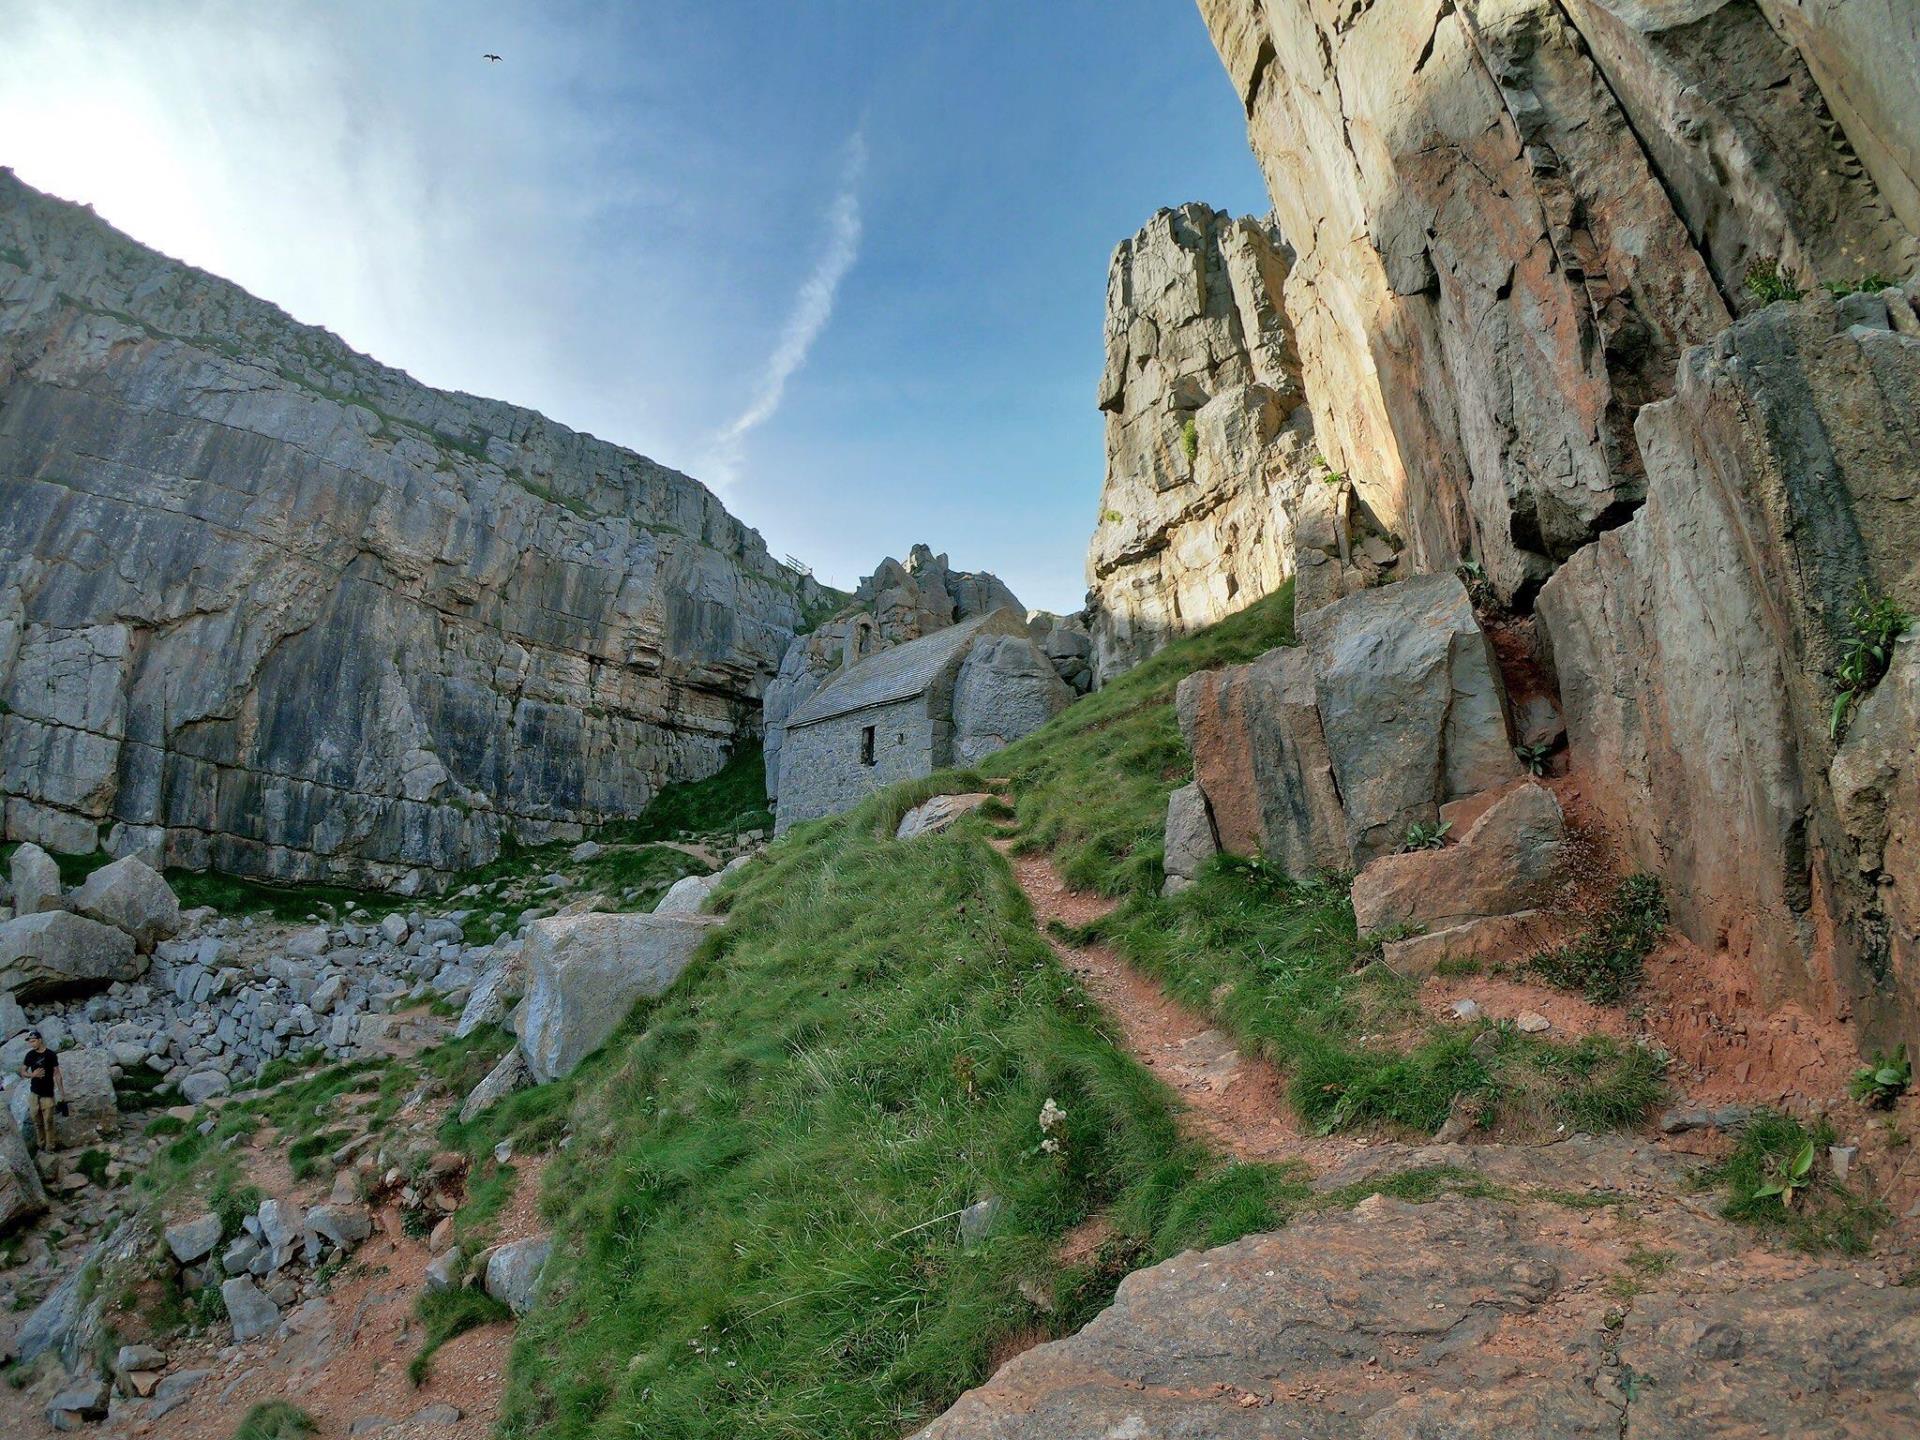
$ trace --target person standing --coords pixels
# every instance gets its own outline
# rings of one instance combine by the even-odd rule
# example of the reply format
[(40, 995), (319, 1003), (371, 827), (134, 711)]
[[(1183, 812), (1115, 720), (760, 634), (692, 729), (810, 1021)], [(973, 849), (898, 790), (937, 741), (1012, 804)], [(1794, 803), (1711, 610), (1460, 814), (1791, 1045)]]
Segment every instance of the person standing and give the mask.
[(20, 1073), (28, 1078), (31, 1094), (31, 1106), (36, 1142), (43, 1152), (58, 1150), (57, 1107), (64, 1099), (64, 1084), (57, 1055), (45, 1042), (40, 1031), (29, 1031), (29, 1045)]

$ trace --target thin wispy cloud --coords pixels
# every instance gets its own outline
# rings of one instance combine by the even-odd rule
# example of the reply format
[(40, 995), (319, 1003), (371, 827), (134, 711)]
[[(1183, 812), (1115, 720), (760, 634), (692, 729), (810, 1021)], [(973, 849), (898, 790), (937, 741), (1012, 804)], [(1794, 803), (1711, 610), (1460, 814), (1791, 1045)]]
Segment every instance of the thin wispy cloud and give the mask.
[(747, 404), (710, 442), (701, 477), (717, 488), (724, 489), (738, 480), (747, 436), (777, 413), (788, 381), (804, 364), (815, 342), (830, 320), (841, 283), (858, 257), (862, 232), (860, 189), (866, 162), (866, 143), (863, 129), (850, 138), (837, 189), (829, 208), (827, 237), (816, 263), (800, 288), (777, 343)]

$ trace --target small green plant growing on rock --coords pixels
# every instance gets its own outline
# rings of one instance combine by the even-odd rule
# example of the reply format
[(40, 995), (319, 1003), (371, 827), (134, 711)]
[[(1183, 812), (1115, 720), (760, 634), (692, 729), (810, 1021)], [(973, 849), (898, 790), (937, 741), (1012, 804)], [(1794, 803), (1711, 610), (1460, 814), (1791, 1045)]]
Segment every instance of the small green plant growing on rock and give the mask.
[(1849, 1094), (1856, 1100), (1878, 1109), (1887, 1109), (1910, 1088), (1913, 1076), (1912, 1066), (1903, 1043), (1890, 1055), (1885, 1052), (1876, 1052), (1871, 1063), (1856, 1072), (1849, 1083)]
[(1446, 837), (1452, 827), (1452, 822), (1443, 820), (1431, 825), (1416, 822), (1409, 827), (1400, 849), (1401, 853), (1440, 848), (1445, 844)]
[(1865, 1253), (1875, 1230), (1888, 1218), (1883, 1208), (1853, 1192), (1819, 1167), (1817, 1158), (1839, 1138), (1825, 1118), (1807, 1124), (1775, 1112), (1761, 1112), (1750, 1119), (1731, 1155), (1703, 1179), (1721, 1185), (1728, 1196), (1721, 1213), (1727, 1218), (1779, 1230), (1798, 1247), (1809, 1251), (1836, 1250), (1851, 1254)]
[(1553, 745), (1547, 743), (1515, 747), (1515, 756), (1530, 775), (1538, 777), (1546, 774)]
[(1822, 287), (1835, 298), (1843, 298), (1853, 294), (1867, 292), (1875, 293), (1895, 286), (1895, 282), (1884, 275), (1872, 273), (1852, 281), (1828, 282)]
[(1837, 743), (1843, 734), (1852, 706), (1882, 680), (1891, 662), (1894, 643), (1911, 627), (1914, 617), (1888, 596), (1875, 598), (1862, 581), (1858, 597), (1848, 612), (1850, 635), (1844, 643), (1836, 672), (1836, 695), (1830, 719), (1830, 737)]
[(1666, 929), (1669, 913), (1658, 879), (1642, 874), (1627, 877), (1618, 887), (1612, 900), (1583, 933), (1567, 944), (1534, 957), (1526, 967), (1558, 987), (1579, 990), (1593, 1003), (1618, 1003), (1634, 989), (1643, 974), (1644, 962)]
[(1776, 258), (1755, 258), (1748, 266), (1744, 279), (1745, 287), (1765, 306), (1781, 301), (1794, 302), (1802, 298), (1804, 292), (1798, 288), (1786, 274)]
[(1190, 465), (1196, 460), (1199, 442), (1196, 420), (1190, 415), (1184, 421), (1181, 430), (1181, 443), (1183, 452)]

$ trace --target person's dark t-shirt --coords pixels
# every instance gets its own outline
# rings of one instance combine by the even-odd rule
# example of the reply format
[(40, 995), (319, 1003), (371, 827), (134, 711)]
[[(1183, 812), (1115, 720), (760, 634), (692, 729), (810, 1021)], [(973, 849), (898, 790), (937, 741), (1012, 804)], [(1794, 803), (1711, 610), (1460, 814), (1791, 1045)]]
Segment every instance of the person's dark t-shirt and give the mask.
[(59, 1065), (57, 1055), (50, 1048), (39, 1052), (29, 1051), (25, 1057), (24, 1064), (29, 1076), (31, 1092), (39, 1096), (51, 1096), (55, 1093), (54, 1077)]

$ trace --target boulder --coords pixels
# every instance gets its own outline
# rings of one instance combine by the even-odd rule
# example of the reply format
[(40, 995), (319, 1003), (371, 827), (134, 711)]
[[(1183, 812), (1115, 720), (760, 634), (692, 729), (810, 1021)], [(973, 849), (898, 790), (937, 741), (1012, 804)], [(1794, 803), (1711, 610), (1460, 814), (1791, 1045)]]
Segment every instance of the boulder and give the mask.
[[(11, 1040), (29, 1028), (29, 1022), (20, 1005), (11, 992), (0, 991), (0, 1045)], [(9, 1067), (6, 1073), (12, 1073), (18, 1067)]]
[(160, 1379), (153, 1392), (147, 1414), (149, 1420), (158, 1420), (185, 1403), (195, 1388), (206, 1379), (211, 1372), (205, 1369), (190, 1369), (172, 1373)]
[(425, 1285), (429, 1293), (445, 1292), (457, 1288), (462, 1271), (463, 1255), (458, 1245), (450, 1247), (429, 1261), (425, 1271)]
[(151, 1253), (158, 1240), (144, 1217), (135, 1214), (120, 1222), (77, 1263), (66, 1268), (60, 1282), (23, 1321), (13, 1343), (18, 1360), (28, 1364), (43, 1354), (55, 1354), (70, 1374), (94, 1367), (106, 1341), (105, 1311), (111, 1293), (97, 1282), (100, 1274), (117, 1269)]
[(1219, 852), (1220, 847), (1206, 796), (1197, 782), (1176, 789), (1170, 796), (1164, 831), (1164, 895), (1176, 894), (1192, 886), (1207, 861)]
[(45, 1212), (48, 1207), (48, 1199), (39, 1172), (16, 1123), (0, 1124), (0, 1235)]
[(1176, 705), (1180, 726), (1193, 760), (1195, 781), (1204, 795), (1220, 849), (1233, 854), (1262, 857), (1298, 877), (1350, 868), (1346, 820), (1316, 702), (1312, 653), (1283, 646), (1248, 664), (1189, 675), (1178, 686)]
[(281, 1323), (281, 1308), (265, 1295), (249, 1276), (239, 1276), (225, 1280), (221, 1286), (221, 1294), (231, 1323), (234, 1343), (243, 1343), (273, 1330)]
[(513, 1003), (524, 991), (524, 963), (521, 948), (516, 944), (511, 951), (503, 954), (496, 947), (496, 958), (483, 974), (470, 993), (455, 1028), (455, 1038), (463, 1038), (481, 1027), (503, 1023)]
[(1539, 909), (1524, 909), (1509, 915), (1490, 916), (1389, 942), (1383, 946), (1383, 958), (1387, 966), (1399, 975), (1418, 978), (1434, 973), (1444, 962), (1474, 960), (1519, 962), (1545, 951), (1554, 945), (1561, 929), (1552, 915)]
[(1528, 780), (1513, 785), (1452, 844), (1382, 857), (1362, 870), (1351, 886), (1356, 922), (1362, 935), (1398, 926), (1421, 925), (1431, 934), (1536, 907), (1546, 897), (1559, 873), (1566, 840), (1562, 813), (1550, 790)]
[(955, 761), (961, 765), (971, 764), (1040, 728), (1072, 703), (1075, 693), (1061, 679), (1049, 658), (1026, 635), (983, 635), (972, 647), (959, 671), (952, 698)]
[(567, 1074), (610, 1036), (638, 1000), (662, 994), (680, 974), (717, 919), (697, 916), (598, 913), (542, 919), (530, 926), (526, 940), (527, 994), (515, 1028), (532, 1077), (543, 1083)]
[(533, 1306), (541, 1273), (551, 1253), (551, 1237), (539, 1237), (501, 1245), (492, 1252), (486, 1264), (484, 1284), (486, 1293), (505, 1304), (517, 1315), (524, 1315)]
[(96, 1376), (79, 1380), (56, 1395), (47, 1405), (46, 1414), (49, 1425), (56, 1431), (72, 1431), (105, 1418), (109, 1402), (109, 1386), (105, 1379)]
[(219, 1215), (209, 1212), (193, 1219), (164, 1228), (163, 1236), (176, 1261), (183, 1265), (191, 1265), (210, 1255), (221, 1238), (222, 1224)]
[(179, 1090), (188, 1104), (198, 1105), (216, 1096), (228, 1093), (232, 1087), (228, 1076), (216, 1069), (202, 1069), (185, 1076), (179, 1083)]
[(130, 856), (114, 861), (90, 874), (69, 898), (72, 910), (127, 932), (142, 953), (150, 953), (159, 941), (173, 937), (181, 927), (180, 904), (164, 878), (141, 859)]
[(29, 841), (18, 845), (9, 862), (9, 874), (15, 916), (24, 916), (62, 909), (60, 872), (56, 861), (40, 846)]
[(459, 1113), (459, 1123), (466, 1124), (515, 1091), (535, 1083), (522, 1050), (516, 1044), (468, 1094)]
[(1301, 619), (1301, 638), (1311, 655), (1315, 704), (1344, 815), (1349, 854), (1356, 866), (1393, 851), (1413, 824), (1433, 824), (1443, 803), (1502, 784), (1520, 773), (1508, 733), (1504, 690), (1495, 658), (1461, 581), (1450, 573), (1415, 577), (1339, 600)]
[(22, 999), (56, 996), (103, 988), (115, 980), (133, 980), (143, 973), (147, 963), (126, 931), (67, 911), (44, 911), (0, 923), (0, 987)]
[(349, 1252), (372, 1234), (371, 1218), (366, 1206), (355, 1204), (322, 1204), (313, 1206), (306, 1214), (304, 1228), (306, 1255), (310, 1264), (317, 1264), (329, 1246), (340, 1252)]
[[(118, 1128), (119, 1113), (112, 1081), (112, 1059), (104, 1050), (82, 1049), (59, 1052), (60, 1068), (68, 1108), (66, 1114), (55, 1117), (56, 1132), (62, 1149), (90, 1146)], [(9, 1109), (16, 1126), (31, 1134), (30, 1089), (23, 1078), (9, 1080), (6, 1093)]]
[(900, 841), (939, 833), (952, 826), (955, 822), (993, 797), (985, 793), (964, 794), (935, 796), (908, 811), (897, 825), (895, 838)]
[(720, 882), (721, 876), (715, 873), (704, 875), (688, 875), (675, 882), (656, 905), (653, 912), (657, 915), (696, 915), (702, 911), (708, 898)]

